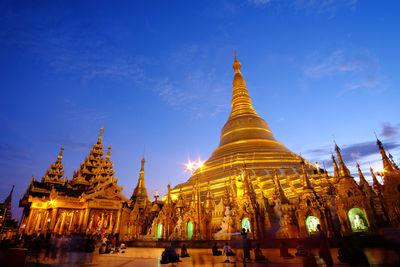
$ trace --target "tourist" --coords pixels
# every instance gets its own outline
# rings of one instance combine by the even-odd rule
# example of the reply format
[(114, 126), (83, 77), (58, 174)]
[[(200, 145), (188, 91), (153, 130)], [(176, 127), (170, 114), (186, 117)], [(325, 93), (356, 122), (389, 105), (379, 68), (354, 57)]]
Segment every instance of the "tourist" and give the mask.
[(285, 241), (283, 240), (282, 239), (280, 246), (280, 257), (287, 258), (293, 258), (294, 256), (288, 252), (288, 248)]
[(250, 259), (251, 242), (249, 238), (248, 239), (249, 233), (247, 229), (247, 232), (245, 228), (242, 228), (242, 233), (241, 231), (242, 239), (242, 243), (244, 255), (244, 260), (246, 259)]
[(184, 257), (189, 257), (189, 255), (187, 251), (187, 249), (185, 245), (186, 244), (183, 244), (181, 250), (181, 255), (182, 259)]
[(344, 246), (341, 246), (338, 251), (338, 257), (337, 257), (342, 263), (346, 263), (351, 265), (368, 266), (369, 266), (369, 263), (367, 258), (365, 254), (362, 250), (361, 248), (353, 246), (353, 245), (350, 239), (349, 241), (345, 242), (344, 241)]
[(319, 244), (320, 248), (319, 253), (320, 258), (322, 258), (327, 266), (328, 267), (334, 266), (333, 265), (333, 260), (331, 255), (327, 238), (326, 233), (321, 229), (321, 225), (319, 224), (318, 223), (317, 228), (319, 232), (318, 241), (319, 239)]
[(263, 255), (259, 244), (257, 244), (255, 249), (254, 250), (255, 260), (258, 261), (265, 261), (267, 260), (265, 256)]
[(168, 264), (169, 262), (169, 252), (167, 247), (165, 247), (164, 251), (162, 253), (160, 263), (163, 264)]
[(217, 244), (215, 241), (214, 247), (213, 245), (212, 250), (213, 256), (220, 256), (222, 255), (222, 251), (218, 250)]
[(233, 256), (234, 255), (231, 248), (228, 244), (229, 243), (225, 243), (225, 245), (223, 249), (224, 252), (226, 256), (226, 258), (225, 262), (229, 263), (230, 262), (229, 257), (229, 256)]
[(298, 241), (297, 250), (295, 254), (295, 256), (305, 256), (307, 255), (307, 251), (306, 250), (302, 244), (302, 241), (299, 239)]
[(171, 244), (168, 250), (169, 250), (169, 262), (181, 262), (181, 259), (180, 261), (179, 256), (177, 252), (176, 251), (174, 243), (171, 243)]

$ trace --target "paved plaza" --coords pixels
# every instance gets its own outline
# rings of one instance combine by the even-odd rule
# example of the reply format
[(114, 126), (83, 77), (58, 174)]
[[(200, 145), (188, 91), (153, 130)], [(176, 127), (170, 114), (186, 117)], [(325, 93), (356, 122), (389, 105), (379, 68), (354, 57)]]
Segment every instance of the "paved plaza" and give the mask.
[[(135, 247), (126, 249), (125, 253), (112, 254), (94, 255), (91, 263), (79, 263), (82, 259), (82, 255), (70, 255), (64, 259), (60, 265), (53, 262), (48, 262), (48, 264), (38, 265), (31, 262), (26, 266), (83, 266), (109, 267), (113, 266), (118, 267), (137, 267), (160, 266), (243, 266), (243, 255), (242, 251), (237, 251), (236, 257), (231, 257), (231, 263), (224, 263), (225, 256), (220, 256), (216, 257), (212, 256), (211, 249), (188, 249), (190, 256), (189, 258), (183, 258), (181, 263), (160, 264), (160, 259), (163, 248), (139, 248)], [(264, 262), (258, 262), (250, 261), (246, 262), (246, 266), (303, 266), (302, 257), (295, 257), (291, 259), (284, 259), (279, 256), (279, 249), (262, 249), (263, 253), (268, 259), (268, 264)], [(396, 266), (399, 261), (399, 257), (393, 250), (373, 249), (363, 249), (370, 263), (370, 266)], [(337, 260), (337, 249), (333, 248), (331, 251), (334, 262), (334, 266), (349, 266), (342, 263)], [(316, 256), (319, 266), (324, 266), (322, 261)], [(295, 249), (289, 249), (290, 253), (294, 254)], [(317, 250), (313, 254), (318, 255)]]

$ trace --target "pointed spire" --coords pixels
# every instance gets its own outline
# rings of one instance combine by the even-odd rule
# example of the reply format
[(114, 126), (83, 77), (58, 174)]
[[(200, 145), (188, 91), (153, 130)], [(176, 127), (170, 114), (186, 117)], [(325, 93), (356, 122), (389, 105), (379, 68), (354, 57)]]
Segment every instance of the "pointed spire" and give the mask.
[(98, 142), (96, 143), (101, 144), (102, 142), (104, 128), (103, 124), (100, 130), (100, 133), (98, 138)]
[(240, 70), (241, 68), (241, 64), (238, 60), (236, 56), (236, 51), (235, 53), (235, 59), (233, 64), (233, 68), (235, 72), (235, 75), (232, 83), (233, 87), (232, 104), (232, 108), (231, 113), (229, 119), (232, 119), (241, 116), (247, 115), (251, 115), (259, 117), (259, 116), (254, 109), (251, 102), (250, 96), (249, 96), (245, 81), (242, 75)]
[(369, 186), (369, 184), (366, 180), (360, 168), (360, 166), (358, 162), (356, 162), (356, 165), (358, 169), (359, 179), (360, 177), (359, 186), (362, 187), (366, 185)]
[(382, 186), (377, 179), (377, 178), (371, 166), (370, 169), (371, 175), (373, 179), (373, 187), (375, 191), (380, 192), (382, 187)]
[(310, 181), (305, 168), (305, 163), (303, 158), (301, 156), (301, 163), (303, 174), (303, 189), (313, 189), (313, 187), (311, 183), (311, 181)]
[(14, 191), (15, 185), (13, 185), (11, 190), (9, 194), (4, 202), (5, 203), (11, 203), (13, 191)]
[(334, 177), (337, 178), (339, 177), (339, 169), (337, 163), (333, 154), (332, 152), (331, 157), (332, 155), (332, 159), (334, 170)]
[(62, 146), (59, 154), (57, 158), (57, 162), (61, 162), (63, 156), (64, 146)]
[(389, 172), (396, 171), (396, 169), (392, 162), (389, 159), (386, 153), (380, 140), (377, 137), (377, 144), (379, 147), (379, 148), (382, 158), (384, 170), (385, 172)]
[(340, 149), (336, 143), (335, 144), (335, 149), (337, 153), (339, 164), (339, 177), (351, 177), (351, 174), (349, 170), (345, 164), (342, 158), (341, 154)]
[(241, 64), (238, 60), (236, 54), (236, 49), (235, 52), (235, 57), (233, 65), (233, 70), (234, 68), (235, 73), (240, 73)]
[(171, 190), (170, 185), (169, 183), (167, 187), (168, 189), (167, 194), (167, 198), (166, 203), (168, 204), (172, 204)]
[(144, 175), (144, 165), (145, 161), (143, 157), (142, 161), (141, 168), (137, 185), (131, 197), (133, 204), (136, 203), (140, 203), (138, 204), (142, 206), (140, 207), (145, 207), (151, 204), (150, 200), (148, 196), (147, 190), (145, 186)]
[(110, 158), (111, 144), (108, 146), (108, 150), (106, 156), (108, 158)]
[(144, 172), (144, 168), (145, 160), (144, 155), (141, 161), (141, 172)]

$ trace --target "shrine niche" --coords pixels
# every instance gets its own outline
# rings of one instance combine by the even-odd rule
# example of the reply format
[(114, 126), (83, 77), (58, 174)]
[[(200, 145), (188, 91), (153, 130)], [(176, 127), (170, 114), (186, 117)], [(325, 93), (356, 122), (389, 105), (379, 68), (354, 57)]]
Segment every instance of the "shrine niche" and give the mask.
[(242, 219), (241, 226), (243, 230), (243, 228), (247, 230), (246, 231), (250, 232), (251, 230), (250, 226), (250, 222), (248, 218), (246, 217)]
[(163, 233), (163, 227), (162, 223), (158, 223), (156, 233), (156, 240), (158, 240), (162, 239)]
[(192, 240), (193, 235), (193, 231), (194, 227), (193, 226), (193, 222), (191, 221), (190, 220), (187, 224), (187, 240)]
[(353, 232), (369, 232), (369, 225), (366, 217), (365, 212), (358, 208), (353, 208), (349, 210), (348, 215), (348, 216)]
[(314, 234), (318, 233), (319, 229), (318, 231), (317, 225), (321, 224), (320, 223), (320, 221), (317, 217), (313, 216), (308, 216), (305, 221), (306, 226), (308, 234), (310, 235), (314, 235)]

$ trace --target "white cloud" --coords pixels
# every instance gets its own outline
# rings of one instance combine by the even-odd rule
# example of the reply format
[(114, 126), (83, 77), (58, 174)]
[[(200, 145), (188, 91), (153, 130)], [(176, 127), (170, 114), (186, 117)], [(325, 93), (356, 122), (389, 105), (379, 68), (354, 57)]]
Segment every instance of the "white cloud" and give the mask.
[(379, 73), (380, 67), (377, 59), (367, 51), (359, 51), (355, 54), (352, 54), (339, 49), (333, 52), (328, 56), (324, 58), (319, 56), (316, 61), (304, 68), (304, 76), (308, 79), (313, 80), (317, 80), (329, 77), (336, 76), (340, 77), (342, 79), (347, 90), (353, 90), (361, 88), (372, 88), (381, 90), (385, 88)]
[(248, 4), (249, 3), (256, 6), (264, 6), (271, 2), (271, 0), (248, 0)]

